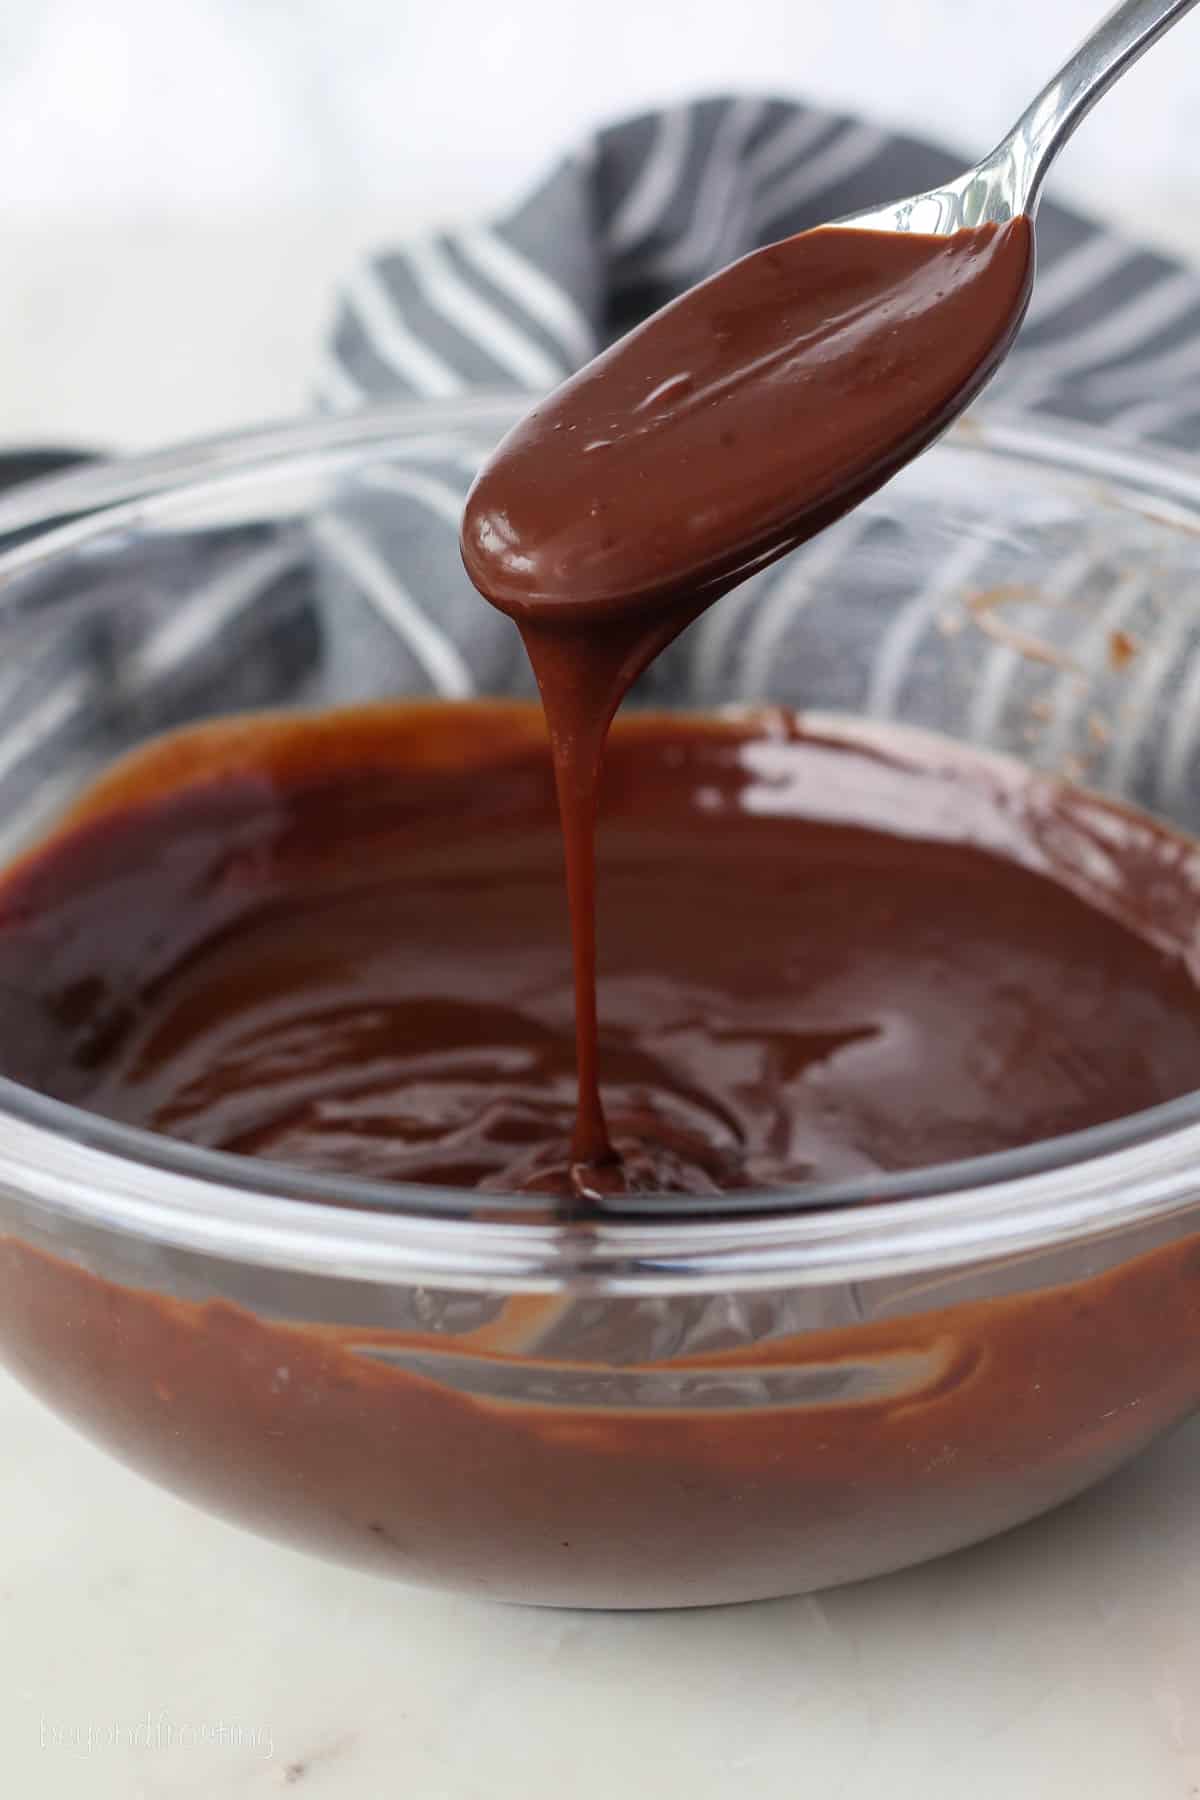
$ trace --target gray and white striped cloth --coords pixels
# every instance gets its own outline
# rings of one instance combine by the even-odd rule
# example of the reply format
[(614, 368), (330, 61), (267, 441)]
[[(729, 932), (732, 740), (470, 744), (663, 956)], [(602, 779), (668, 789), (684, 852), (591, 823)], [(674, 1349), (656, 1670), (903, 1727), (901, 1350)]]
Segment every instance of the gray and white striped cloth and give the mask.
[[(1026, 566), (1044, 600), (1004, 607), (1004, 633), (945, 630), (948, 602), (989, 588), (988, 539), (907, 533), (905, 475), (894, 492), (727, 597), (659, 661), (646, 686), (656, 703), (755, 699), (897, 716), (1027, 752), (1037, 756), (1200, 826), (1200, 598), (1181, 608), (1169, 579), (1140, 566), (1136, 524), (1106, 531), (1096, 547), (1051, 518), (1022, 545), (992, 545), (1009, 586)], [(779, 99), (720, 97), (633, 118), (603, 130), (557, 165), (529, 197), (496, 222), (431, 235), (371, 256), (348, 274), (316, 376), (320, 404), (341, 411), (399, 399), (466, 403), (482, 392), (536, 393), (554, 383), (653, 308), (750, 248), (829, 219), (939, 184), (971, 159), (858, 120)], [(244, 705), (338, 702), (407, 693), (531, 692), (516, 633), (469, 589), (457, 553), (458, 512), (487, 435), (465, 428), (375, 466), (311, 518), (207, 533), (161, 530), (147, 541), (136, 582), (121, 557), (72, 572), (80, 597), (73, 631), (56, 634), (42, 676), (32, 647), (12, 706), (0, 670), (0, 808), (18, 807), (71, 765), (72, 746), (112, 752), (148, 730)], [(1011, 357), (979, 405), (990, 419), (1044, 416), (1100, 426), (1129, 442), (1200, 447), (1200, 276), (1048, 202), (1038, 218), (1039, 273), (1029, 317)], [(1108, 650), (1121, 634), (1149, 648), (1118, 692)], [(34, 616), (44, 596), (35, 575), (5, 602)], [(106, 582), (125, 587), (101, 622), (96, 596)], [(1050, 655), (1023, 655), (1022, 633)]]
[[(336, 410), (397, 396), (446, 400), (477, 388), (541, 389), (555, 383), (652, 310), (746, 251), (828, 220), (934, 186), (961, 172), (971, 158), (843, 116), (781, 100), (718, 97), (631, 119), (605, 130), (562, 162), (520, 206), (492, 225), (442, 233), (367, 258), (351, 273), (317, 382), (321, 402)], [(1192, 449), (1200, 438), (1200, 277), (1169, 259), (1098, 228), (1077, 214), (1048, 202), (1038, 215), (1038, 287), (1021, 337), (985, 403), (1097, 424), (1125, 435)]]
[[(640, 692), (657, 703), (711, 704), (747, 698), (897, 716), (1022, 753), (1200, 825), (1200, 607), (1178, 603), (1178, 582), (1140, 570), (1137, 526), (1114, 523), (1096, 549), (1052, 528), (991, 546), (977, 525), (949, 552), (910, 530), (903, 487), (727, 597), (663, 657)], [(776, 98), (712, 98), (615, 124), (562, 161), (521, 205), (493, 224), (446, 232), (372, 256), (349, 275), (319, 376), (322, 401), (335, 409), (400, 396), (447, 401), (481, 388), (545, 389), (670, 297), (756, 245), (936, 184), (960, 172), (970, 158), (863, 122)], [(1029, 315), (1012, 355), (978, 406), (991, 419), (1043, 415), (1188, 450), (1200, 447), (1200, 276), (1051, 202), (1038, 215), (1039, 272)], [(484, 618), (457, 565), (455, 527), (473, 464), (463, 457), (397, 474), (387, 493), (347, 502), (336, 527), (340, 546), (358, 557), (330, 612), (357, 690), (381, 684), (526, 689), (529, 677), (501, 622)], [(457, 686), (429, 671), (385, 625), (386, 599), (366, 578), (390, 572), (418, 602), (457, 661)], [(942, 630), (956, 598), (985, 594), (996, 579), (1008, 585), (1003, 617), (975, 615), (995, 636)], [(1149, 646), (1135, 674), (1121, 678), (1109, 652), (1119, 642)], [(1027, 572), (1033, 601), (1024, 605), (1014, 586)]]

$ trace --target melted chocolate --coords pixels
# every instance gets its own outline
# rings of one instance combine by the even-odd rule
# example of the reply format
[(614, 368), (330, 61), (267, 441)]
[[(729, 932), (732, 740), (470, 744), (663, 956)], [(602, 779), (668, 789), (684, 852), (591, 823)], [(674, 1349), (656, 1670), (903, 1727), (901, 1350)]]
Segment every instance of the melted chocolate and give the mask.
[[(596, 1082), (592, 825), (604, 733), (628, 680), (720, 588), (843, 509), (928, 438), (987, 367), (1028, 292), (1028, 226), (943, 243), (818, 232), (737, 266), (724, 293), (746, 300), (736, 316), (693, 296), (545, 408), (480, 485), (466, 524), (472, 573), (521, 621), (546, 699), (555, 771), (537, 717), (519, 708), (413, 708), (212, 726), (143, 751), (86, 797), (57, 834), (0, 882), (0, 1069), (63, 1098), (202, 1143), (340, 1171), (553, 1195), (613, 1186), (702, 1192), (913, 1167), (1092, 1125), (1191, 1090), (1200, 1061), (1200, 1010), (1194, 966), (1200, 851), (1148, 820), (991, 758), (902, 732), (760, 721), (636, 721), (613, 733), (603, 794), (601, 1049), (619, 1165), (614, 1162)], [(291, 1273), (170, 1263), (173, 1285), (255, 1293), (255, 1308), (149, 1291), (145, 1246), (128, 1251), (128, 1281), (106, 1280), (57, 1256), (42, 1245), (0, 1239), (0, 1338), (8, 1364), (60, 1409), (166, 1483), (246, 1522), (384, 1571), (512, 1598), (578, 1605), (684, 1605), (794, 1592), (898, 1567), (1002, 1529), (1083, 1488), (1196, 1406), (1197, 1241), (1098, 1245), (1062, 1264), (1038, 1255), (872, 1296), (900, 1316), (813, 1330), (808, 1289), (629, 1299), (379, 1290), (379, 1324), (286, 1323)], [(555, 805), (563, 810), (574, 913), (574, 989), (560, 907)], [(599, 437), (611, 412), (618, 441), (556, 460), (576, 408)], [(576, 1007), (582, 1092), (575, 1127), (570, 1021)], [(785, 317), (792, 276), (820, 271)]]
[[(660, 718), (618, 724), (609, 750), (603, 814), (601, 1008), (606, 1097), (629, 1191), (707, 1194), (911, 1169), (1089, 1127), (1189, 1091), (1200, 1068), (1200, 1002), (1187, 959), (1197, 898), (1195, 862), (1151, 823), (1000, 762), (909, 734), (847, 727), (808, 731), (777, 714), (741, 723)], [(574, 1103), (573, 1008), (554, 786), (541, 721), (529, 707), (416, 707), (207, 727), (144, 750), (86, 799), (57, 837), (0, 885), (0, 978), (10, 1027), (0, 1043), (0, 1072), (102, 1114), (207, 1146), (335, 1172), (503, 1192), (570, 1194)]]
[[(806, 1290), (637, 1298), (471, 1295), (350, 1283), (357, 1324), (324, 1324), (287, 1272), (191, 1264), (154, 1255), (112, 1239), (101, 1276), (63, 1258), (58, 1234), (0, 1240), (0, 1348), (10, 1369), (106, 1445), (173, 1488), (251, 1526), (379, 1571), (526, 1601), (597, 1606), (689, 1605), (800, 1591), (899, 1567), (1003, 1529), (1086, 1487), (1196, 1406), (1200, 1255), (1195, 1238), (1150, 1249), (1144, 1237), (1009, 1264), (971, 1273), (894, 1283), (883, 1319), (814, 1330)], [(603, 1043), (609, 1099), (630, 1182), (693, 1187), (905, 1167), (1095, 1122), (1190, 1088), (1200, 1063), (1200, 1002), (1193, 976), (1200, 851), (1143, 817), (943, 741), (861, 726), (808, 728), (771, 715), (743, 722), (629, 719), (613, 730), (602, 805)], [(193, 1140), (339, 1171), (563, 1191), (572, 1107), (571, 995), (553, 789), (542, 720), (530, 708), (413, 708), (214, 726), (159, 743), (114, 772), (0, 887), (3, 1071), (65, 1097)]]
[(1199, 1395), (1200, 1241), (1195, 1236), (1133, 1257), (1120, 1241), (1107, 1251), (1120, 1265), (1064, 1283), (1051, 1259), (1022, 1258), (1011, 1279), (1030, 1291), (958, 1300), (947, 1277), (893, 1293), (887, 1317), (828, 1329), (789, 1329), (779, 1293), (567, 1302), (560, 1295), (494, 1298), (486, 1323), (469, 1296), (383, 1289), (377, 1325), (286, 1321), (288, 1285), (254, 1275), (251, 1308), (204, 1296), (210, 1275), (193, 1298), (147, 1290), (162, 1262), (133, 1256), (125, 1280), (106, 1279), (31, 1244), (0, 1238), (0, 1344), (9, 1367), (68, 1418), (165, 1485), (245, 1525), (382, 1573), (530, 1603), (607, 1607), (700, 1605), (801, 1592), (905, 1566), (1010, 1527), (1091, 1485), (1195, 1408)]
[(797, 545), (870, 493), (938, 434), (994, 371), (1018, 328), (1031, 290), (1033, 252), (1031, 222), (1021, 217), (943, 237), (825, 227), (804, 233), (746, 256), (662, 309), (553, 391), (511, 431), (480, 473), (468, 500), (461, 539), (468, 572), (488, 599), (520, 620), (587, 626), (622, 616), (644, 629), (650, 616), (707, 603), (763, 564)]
[(830, 228), (811, 231), (749, 255), (670, 304), (567, 381), (515, 427), (480, 474), (467, 501), (462, 532), (463, 561), (482, 594), (517, 620), (542, 694), (555, 757), (573, 932), (579, 1098), (573, 1145), (576, 1190), (582, 1197), (626, 1182), (606, 1125), (600, 1090), (597, 1041), (594, 835), (599, 774), (607, 728), (630, 684), (670, 640), (730, 586), (803, 541), (862, 499), (934, 438), (982, 385), (1006, 351), (1027, 306), (1034, 260), (1031, 223), (1020, 217), (1003, 226), (985, 225), (947, 238)]

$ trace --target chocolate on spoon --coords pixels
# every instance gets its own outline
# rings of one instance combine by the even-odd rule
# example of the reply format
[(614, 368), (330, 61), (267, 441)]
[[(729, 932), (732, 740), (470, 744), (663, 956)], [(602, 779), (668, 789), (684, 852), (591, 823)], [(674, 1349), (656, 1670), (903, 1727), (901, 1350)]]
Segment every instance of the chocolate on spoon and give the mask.
[(518, 622), (541, 690), (551, 737), (563, 824), (574, 949), (579, 1106), (573, 1149), (581, 1192), (620, 1176), (605, 1124), (598, 1082), (595, 995), (594, 825), (600, 764), (608, 725), (630, 683), (691, 620), (744, 577), (802, 543), (872, 492), (941, 433), (973, 398), (1006, 355), (1028, 305), (1034, 265), (1033, 217), (1046, 171), (1066, 138), (1107, 87), (1197, 0), (1127, 0), (1102, 22), (985, 161), (948, 186), (753, 252), (672, 302), (564, 383), (509, 432), (468, 495), (462, 530), (463, 561), (480, 593)]
[(696, 611), (760, 566), (800, 543), (872, 491), (941, 432), (978, 392), (1012, 344), (1029, 298), (1033, 263), (1032, 222), (1047, 169), (1073, 130), (1106, 89), (1197, 0), (1124, 0), (1094, 31), (984, 161), (947, 185), (791, 238), (745, 257), (667, 306), (566, 381), (513, 429), (481, 472), (468, 498), (461, 541), (468, 572), (485, 597), (518, 619), (577, 623), (622, 614), (661, 619), (685, 594)]

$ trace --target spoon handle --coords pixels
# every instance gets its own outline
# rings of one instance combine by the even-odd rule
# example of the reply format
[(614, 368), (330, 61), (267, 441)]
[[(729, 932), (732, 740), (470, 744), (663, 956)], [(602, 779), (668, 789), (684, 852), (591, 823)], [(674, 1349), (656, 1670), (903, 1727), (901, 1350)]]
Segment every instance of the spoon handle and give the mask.
[(1000, 148), (1011, 157), (1025, 211), (1033, 212), (1046, 171), (1067, 139), (1103, 94), (1159, 37), (1197, 4), (1197, 0), (1122, 0), (1098, 24), (1027, 109)]

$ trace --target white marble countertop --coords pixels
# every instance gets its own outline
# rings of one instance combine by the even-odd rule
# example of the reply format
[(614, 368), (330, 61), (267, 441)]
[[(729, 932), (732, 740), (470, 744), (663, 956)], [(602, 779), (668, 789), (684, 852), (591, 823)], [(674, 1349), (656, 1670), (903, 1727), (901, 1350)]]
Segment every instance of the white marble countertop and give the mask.
[(0, 1381), (0, 1541), (2, 1791), (34, 1800), (233, 1800), (295, 1791), (306, 1800), (539, 1800), (613, 1800), (613, 1795), (719, 1800), (750, 1791), (760, 1800), (1002, 1800), (1068, 1795), (1095, 1800), (1186, 1800), (1200, 1789), (1200, 1420), (1091, 1495), (996, 1542), (905, 1574), (805, 1599), (689, 1613), (595, 1614), (525, 1610), (410, 1589), (311, 1560), (212, 1520), (117, 1466), (3, 1377)]

